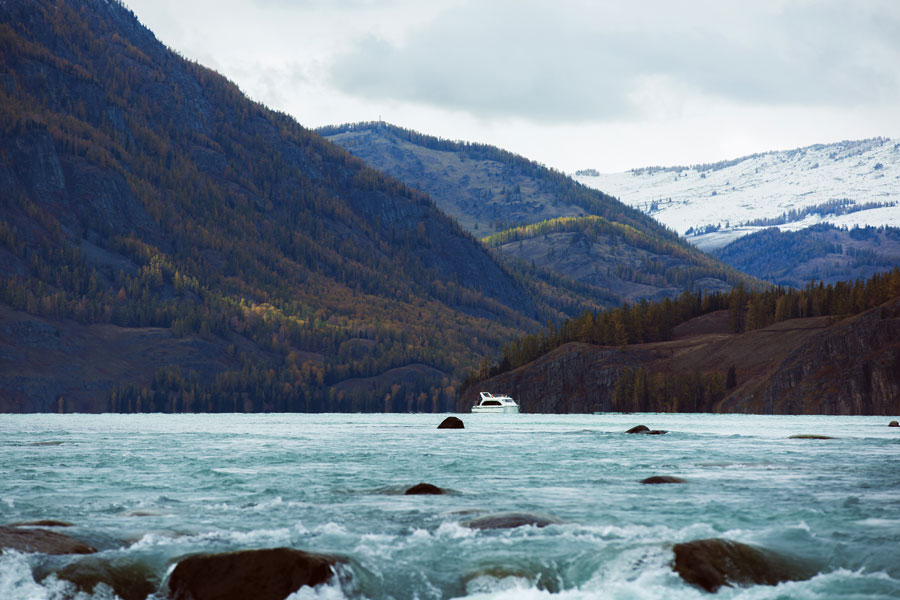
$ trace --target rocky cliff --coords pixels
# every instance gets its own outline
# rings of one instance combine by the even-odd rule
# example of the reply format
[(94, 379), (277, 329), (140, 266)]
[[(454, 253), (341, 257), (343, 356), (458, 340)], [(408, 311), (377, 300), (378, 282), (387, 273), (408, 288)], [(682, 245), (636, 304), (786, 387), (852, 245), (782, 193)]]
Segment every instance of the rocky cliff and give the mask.
[(746, 400), (746, 394), (735, 394), (730, 403), (737, 407), (745, 404), (755, 412), (782, 414), (810, 413), (848, 415), (878, 414), (891, 415), (900, 411), (900, 300), (838, 323), (806, 340), (792, 351), (760, 388), (757, 398)]

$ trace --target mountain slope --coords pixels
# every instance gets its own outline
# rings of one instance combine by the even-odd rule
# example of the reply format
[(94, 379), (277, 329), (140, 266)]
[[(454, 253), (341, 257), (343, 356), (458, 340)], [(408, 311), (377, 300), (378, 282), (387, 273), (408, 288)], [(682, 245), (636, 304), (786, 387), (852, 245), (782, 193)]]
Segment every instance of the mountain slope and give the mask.
[(796, 231), (783, 231), (778, 228), (765, 229), (738, 239), (713, 252), (719, 259), (747, 273), (776, 284), (800, 288), (811, 280), (819, 280), (829, 283), (868, 278), (877, 273), (887, 271), (900, 264), (900, 229), (891, 227), (840, 229), (827, 223)]
[[(517, 398), (524, 412), (572, 413), (601, 411), (650, 412), (721, 412), (775, 414), (866, 414), (897, 415), (900, 403), (900, 299), (862, 314), (839, 320), (823, 317), (792, 319), (749, 332), (730, 334), (728, 311), (710, 313), (681, 325), (671, 341), (615, 347), (571, 342), (540, 356), (537, 360), (479, 383), (478, 389), (503, 390)], [(459, 410), (475, 402), (478, 390), (473, 386), (460, 396)], [(735, 375), (729, 388), (729, 370)]]
[[(574, 286), (559, 288), (504, 266), (424, 195), (377, 171), (287, 117), (247, 100), (235, 86), (214, 72), (170, 52), (121, 4), (104, 0), (70, 1), (8, 0), (0, 5), (0, 252), (4, 322), (0, 336), (6, 360), (0, 368), (0, 410), (44, 410), (61, 402), (65, 410), (397, 410), (446, 408), (462, 373), (511, 336), (535, 330), (537, 324), (598, 305)], [(85, 367), (66, 368), (66, 348), (87, 348), (101, 329), (122, 343), (122, 364), (112, 361), (96, 373)], [(37, 364), (19, 331), (44, 331), (34, 339), (52, 349)], [(167, 341), (141, 353), (147, 336)], [(413, 379), (401, 367), (426, 364)], [(366, 386), (337, 386), (345, 380), (366, 381)]]
[(575, 180), (614, 195), (627, 204), (647, 212), (704, 250), (718, 248), (744, 235), (772, 226), (795, 231), (821, 222), (840, 226), (900, 226), (900, 207), (897, 196), (900, 179), (900, 143), (885, 137), (866, 140), (821, 144), (792, 150), (768, 152), (710, 164), (687, 166), (639, 168), (624, 173), (602, 174), (592, 169), (576, 172)]
[(631, 303), (644, 298), (675, 297), (684, 290), (723, 291), (740, 282), (754, 287), (759, 284), (691, 247), (653, 219), (603, 193), (586, 188), (561, 173), (492, 146), (444, 140), (379, 122), (352, 124), (321, 128), (319, 132), (370, 164), (429, 194), (443, 211), (457, 219), (466, 230), (480, 236), (514, 262), (528, 264), (565, 276)]
[(895, 414), (900, 408), (900, 267), (851, 284), (842, 281), (831, 285), (810, 283), (802, 289), (774, 288), (749, 294), (741, 286), (727, 294), (707, 296), (684, 294), (675, 301), (649, 302), (593, 314), (589, 312), (543, 334), (526, 336), (506, 345), (500, 364), (483, 363), (468, 377), (458, 407), (473, 402), (479, 389), (501, 390), (520, 398), (524, 411), (543, 412), (742, 412), (784, 414)]

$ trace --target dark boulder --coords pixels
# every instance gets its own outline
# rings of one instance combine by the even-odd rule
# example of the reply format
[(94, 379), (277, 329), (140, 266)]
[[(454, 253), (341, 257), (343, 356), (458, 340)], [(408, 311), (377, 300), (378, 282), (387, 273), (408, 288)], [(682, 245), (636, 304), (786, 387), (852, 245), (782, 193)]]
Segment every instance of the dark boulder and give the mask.
[(457, 417), (453, 416), (449, 416), (440, 423), (437, 428), (440, 429), (464, 429), (464, 425), (461, 419)]
[(643, 425), (638, 425), (626, 431), (625, 433), (632, 434), (658, 435), (667, 433), (667, 430), (652, 430), (647, 427)]
[(900, 427), (900, 422), (899, 422), (895, 420), (893, 421), (892, 421), (887, 425), (890, 427)]
[(708, 592), (716, 592), (720, 587), (741, 584), (775, 585), (781, 582), (808, 579), (814, 575), (813, 570), (795, 560), (765, 549), (728, 540), (713, 538), (678, 544), (674, 546), (675, 559), (672, 568), (688, 583), (699, 586)]
[(562, 523), (561, 521), (553, 517), (538, 515), (527, 513), (514, 513), (499, 513), (476, 518), (462, 523), (463, 526), (475, 529), (510, 529), (525, 526), (544, 527), (550, 525)]
[(652, 476), (647, 478), (640, 481), (641, 484), (682, 484), (687, 482), (683, 479), (678, 477), (672, 476)]
[(96, 549), (84, 543), (69, 536), (54, 532), (38, 529), (0, 526), (0, 550), (9, 549), (25, 553), (64, 554), (90, 554), (96, 552)]
[(438, 495), (443, 494), (446, 492), (441, 488), (425, 482), (414, 485), (405, 491), (405, 495)]
[(219, 554), (205, 554), (190, 556), (179, 561), (169, 578), (168, 586), (170, 600), (244, 600), (250, 598), (257, 600), (283, 600), (303, 586), (314, 586), (327, 582), (334, 574), (334, 565), (344, 560), (338, 557), (311, 553), (289, 548), (275, 548), (271, 549), (251, 550)]
[(821, 440), (838, 439), (831, 436), (822, 435), (816, 434), (797, 434), (789, 436), (789, 439), (812, 439)]

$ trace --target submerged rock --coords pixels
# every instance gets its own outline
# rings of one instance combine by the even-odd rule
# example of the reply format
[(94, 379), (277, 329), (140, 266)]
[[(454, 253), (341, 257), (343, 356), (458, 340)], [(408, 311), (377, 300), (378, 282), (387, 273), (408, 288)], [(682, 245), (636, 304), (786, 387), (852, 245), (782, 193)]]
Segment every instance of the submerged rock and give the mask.
[(66, 535), (51, 531), (39, 529), (0, 526), (0, 550), (10, 549), (25, 553), (64, 554), (87, 554), (96, 553), (96, 549), (78, 540)]
[(462, 525), (473, 529), (507, 529), (525, 526), (544, 527), (549, 525), (562, 523), (562, 521), (552, 517), (527, 513), (514, 513), (499, 513), (476, 518), (462, 523)]
[(446, 492), (441, 488), (431, 484), (422, 482), (411, 487), (405, 491), (405, 495), (438, 495), (443, 494)]
[(44, 519), (35, 521), (13, 523), (9, 525), (12, 527), (70, 527), (74, 526), (72, 523), (50, 519)]
[(440, 423), (437, 428), (440, 429), (464, 429), (464, 425), (461, 419), (457, 417), (453, 416), (449, 416)]
[(303, 586), (314, 586), (327, 582), (334, 574), (334, 565), (345, 560), (340, 557), (310, 553), (289, 548), (267, 549), (242, 551), (220, 554), (205, 554), (190, 556), (179, 561), (169, 578), (168, 586), (170, 600), (244, 600), (250, 598), (257, 600), (283, 600)]
[(887, 425), (890, 427), (900, 427), (900, 422), (899, 422), (895, 420), (893, 421), (892, 421)]
[(535, 588), (554, 594), (559, 593), (561, 589), (559, 579), (552, 570), (543, 565), (535, 564), (535, 565), (512, 567), (504, 565), (494, 565), (482, 568), (464, 577), (466, 595), (472, 596), (481, 595), (493, 597), (502, 591), (522, 590), (529, 588)]
[(708, 592), (716, 592), (720, 587), (741, 584), (775, 585), (784, 581), (802, 580), (809, 579), (814, 573), (811, 569), (795, 560), (766, 549), (723, 539), (712, 538), (677, 544), (673, 548), (675, 555), (673, 569), (688, 583), (699, 586)]
[(789, 439), (816, 439), (823, 440), (834, 439), (838, 439), (831, 436), (822, 435), (814, 434), (796, 434), (789, 436)]
[(118, 598), (125, 600), (144, 600), (157, 591), (159, 580), (153, 569), (143, 562), (119, 558), (104, 560), (95, 555), (64, 566), (62, 570), (54, 572), (58, 579), (70, 581), (79, 591), (92, 594), (98, 584), (102, 583), (112, 588)]
[(667, 433), (667, 430), (650, 430), (647, 426), (643, 425), (638, 425), (626, 431), (625, 433), (632, 434), (659, 435)]
[(686, 480), (678, 477), (672, 476), (651, 476), (640, 481), (640, 483), (645, 484), (681, 484), (686, 483)]

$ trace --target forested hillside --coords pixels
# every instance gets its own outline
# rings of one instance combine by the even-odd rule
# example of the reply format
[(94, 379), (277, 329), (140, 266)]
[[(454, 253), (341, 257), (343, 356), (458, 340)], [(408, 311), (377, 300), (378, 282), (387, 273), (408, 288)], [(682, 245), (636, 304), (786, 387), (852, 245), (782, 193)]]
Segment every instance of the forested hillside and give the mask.
[(483, 241), (490, 246), (498, 248), (504, 256), (558, 273), (601, 290), (613, 290), (627, 302), (673, 298), (686, 291), (710, 294), (729, 292), (734, 284), (761, 288), (760, 283), (689, 245), (671, 239), (658, 237), (645, 230), (592, 215), (581, 217), (565, 217), (517, 227), (484, 237)]
[(0, 326), (0, 410), (187, 410), (443, 410), (454, 401), (460, 376), (507, 340), (549, 322), (600, 307), (597, 296), (571, 282), (500, 265), (480, 243), (435, 207), (429, 197), (376, 170), (287, 117), (248, 100), (231, 81), (166, 49), (122, 4), (103, 0), (9, 0), (0, 5), (0, 251), (2, 322)]
[(527, 412), (631, 411), (636, 412), (730, 412), (840, 414), (895, 414), (900, 408), (900, 268), (893, 271), (850, 283), (811, 283), (802, 289), (780, 288), (748, 293), (742, 286), (726, 294), (703, 295), (686, 293), (674, 301), (646, 302), (597, 313), (588, 311), (560, 327), (524, 337), (506, 346), (500, 363), (485, 361), (469, 377), (459, 407), (473, 403), (479, 388), (514, 394)]
[(647, 215), (602, 192), (585, 187), (565, 174), (490, 145), (444, 140), (380, 122), (323, 127), (317, 131), (375, 167), (393, 175), (409, 185), (427, 192), (443, 211), (457, 219), (464, 228), (498, 249), (513, 264), (532, 266), (570, 278), (596, 289), (597, 293), (631, 302), (645, 298), (675, 297), (683, 291), (725, 291), (740, 283), (755, 288), (759, 283), (699, 251)]
[(740, 238), (712, 253), (717, 257), (735, 268), (775, 284), (785, 286), (802, 287), (811, 280), (820, 280), (830, 283), (870, 277), (876, 273), (888, 271), (900, 264), (900, 229), (893, 227), (867, 227), (841, 228), (828, 224), (820, 224), (797, 231), (783, 231), (777, 228), (769, 228)]

